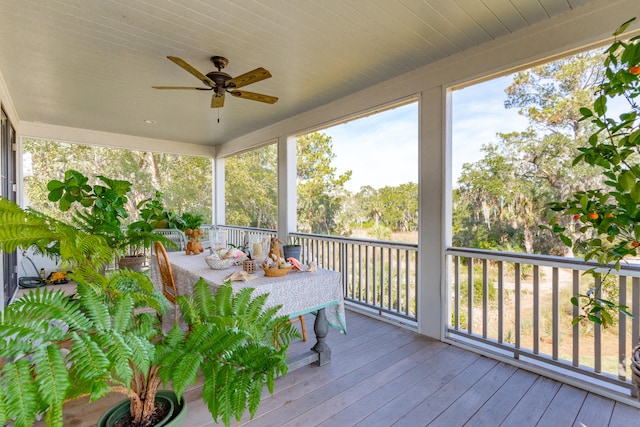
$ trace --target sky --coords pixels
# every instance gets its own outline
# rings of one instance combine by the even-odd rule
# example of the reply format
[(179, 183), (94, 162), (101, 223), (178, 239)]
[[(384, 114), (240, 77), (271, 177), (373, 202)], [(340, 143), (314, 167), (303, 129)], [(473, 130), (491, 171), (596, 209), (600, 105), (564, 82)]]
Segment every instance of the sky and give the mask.
[(517, 109), (506, 109), (503, 104), (506, 99), (505, 89), (510, 85), (513, 76), (506, 76), (452, 92), (452, 182), (455, 187), (464, 163), (472, 163), (482, 158), (484, 154), (481, 150), (482, 145), (498, 141), (497, 133), (503, 133), (527, 130), (528, 120), (517, 113)]
[[(416, 102), (364, 118), (321, 130), (332, 138), (333, 150), (336, 156), (332, 163), (339, 175), (350, 169), (354, 174), (345, 187), (352, 192), (358, 192), (361, 187), (367, 185), (377, 188), (418, 181), (418, 104)], [(528, 122), (514, 110), (508, 110), (503, 107), (506, 96), (504, 89), (511, 83), (511, 77), (507, 76), (455, 91), (452, 97), (452, 110), (453, 114), (452, 133), (453, 150), (452, 157), (452, 170), (454, 187), (461, 172), (463, 164), (477, 161), (482, 158), (481, 145), (497, 141), (496, 133), (525, 130)]]
[(332, 163), (339, 175), (351, 169), (352, 176), (345, 186), (350, 191), (356, 193), (363, 186), (369, 185), (375, 188), (381, 188), (385, 186), (395, 186), (409, 182), (418, 182), (418, 106), (417, 102), (322, 130), (326, 134), (332, 137), (333, 151), (336, 156)]

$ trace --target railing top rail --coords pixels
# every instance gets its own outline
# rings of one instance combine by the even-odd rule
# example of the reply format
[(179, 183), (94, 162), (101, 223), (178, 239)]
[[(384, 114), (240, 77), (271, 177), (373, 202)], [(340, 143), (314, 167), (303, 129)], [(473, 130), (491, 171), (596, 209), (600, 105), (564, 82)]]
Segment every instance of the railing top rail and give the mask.
[(254, 227), (236, 226), (230, 225), (215, 225), (211, 224), (210, 226), (216, 228), (224, 228), (238, 230), (253, 232), (272, 233), (276, 233), (277, 231), (278, 230), (260, 228)]
[(449, 247), (444, 250), (447, 255), (468, 257), (500, 261), (506, 261), (560, 268), (570, 268), (576, 270), (586, 270), (595, 268), (596, 271), (604, 274), (613, 272), (619, 275), (634, 277), (640, 277), (640, 264), (622, 264), (620, 270), (616, 272), (612, 265), (609, 270), (609, 268), (601, 266), (595, 262), (586, 262), (580, 259), (548, 255), (518, 253), (479, 249)]
[(289, 233), (290, 237), (296, 237), (319, 240), (354, 244), (390, 248), (396, 249), (415, 250), (419, 249), (417, 243), (398, 242), (382, 240), (377, 240), (361, 238), (347, 237), (305, 233)]

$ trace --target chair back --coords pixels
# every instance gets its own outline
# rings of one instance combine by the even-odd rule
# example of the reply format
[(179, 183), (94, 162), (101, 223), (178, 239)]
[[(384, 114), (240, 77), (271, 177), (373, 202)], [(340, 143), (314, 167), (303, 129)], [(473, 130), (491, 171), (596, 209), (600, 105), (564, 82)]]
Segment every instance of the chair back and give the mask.
[(173, 304), (176, 304), (177, 300), (178, 294), (167, 253), (161, 242), (155, 242), (155, 251), (162, 283), (162, 288), (164, 296)]
[(185, 235), (183, 231), (176, 229), (154, 229), (153, 233), (159, 234), (163, 236), (169, 240), (177, 245), (177, 249), (170, 247), (168, 251), (184, 251), (186, 248), (186, 244), (187, 240)]

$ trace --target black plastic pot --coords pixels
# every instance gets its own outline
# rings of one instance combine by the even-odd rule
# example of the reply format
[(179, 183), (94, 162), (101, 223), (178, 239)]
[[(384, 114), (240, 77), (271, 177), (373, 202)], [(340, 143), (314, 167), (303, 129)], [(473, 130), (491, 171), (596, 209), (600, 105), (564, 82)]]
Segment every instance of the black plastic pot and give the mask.
[(297, 259), (295, 260), (301, 261), (301, 255), (302, 249), (301, 245), (283, 245), (284, 258), (286, 260), (291, 257)]
[[(179, 403), (174, 392), (170, 390), (159, 390), (156, 395), (156, 402), (161, 401), (169, 405), (172, 409), (165, 419), (155, 425), (155, 427), (178, 427), (182, 425), (187, 413), (187, 407), (184, 399)], [(130, 404), (130, 399), (125, 399), (116, 404), (104, 413), (98, 421), (96, 427), (110, 427), (123, 416), (129, 412)]]

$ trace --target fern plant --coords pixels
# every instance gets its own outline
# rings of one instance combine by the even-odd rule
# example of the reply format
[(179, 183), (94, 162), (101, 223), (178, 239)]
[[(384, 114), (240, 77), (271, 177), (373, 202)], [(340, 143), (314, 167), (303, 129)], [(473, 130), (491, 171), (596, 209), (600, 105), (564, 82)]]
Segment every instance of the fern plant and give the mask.
[(239, 420), (247, 408), (252, 416), (259, 405), (264, 383), (272, 393), (275, 378), (287, 372), (287, 348), (298, 333), (285, 316), (275, 316), (279, 307), (265, 308), (266, 294), (253, 298), (251, 288), (234, 293), (228, 282), (214, 293), (203, 279), (194, 286), (193, 296), (180, 296), (179, 303), (189, 328), (185, 332), (177, 324), (167, 333), (163, 330), (156, 314), (165, 312), (168, 303), (145, 274), (126, 270), (102, 274), (99, 265), (111, 255), (109, 246), (101, 236), (92, 236), (33, 211), (23, 210), (5, 199), (0, 198), (0, 250), (5, 251), (37, 246), (46, 252), (56, 242), (63, 262), (74, 271), (71, 276), (78, 284), (77, 298), (70, 299), (61, 292), (37, 289), (6, 307), (0, 322), (0, 426), (12, 421), (16, 427), (32, 425), (38, 414), (43, 414), (48, 426), (62, 426), (64, 402), (87, 394), (92, 401), (118, 391), (129, 397), (131, 412), (135, 425), (142, 425), (153, 413), (156, 392), (160, 386), (172, 386), (178, 397), (202, 375), (204, 382), (202, 396), (215, 420), (221, 419), (228, 426), (234, 417)]

